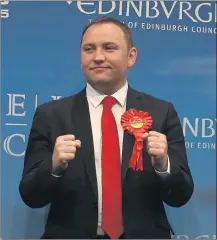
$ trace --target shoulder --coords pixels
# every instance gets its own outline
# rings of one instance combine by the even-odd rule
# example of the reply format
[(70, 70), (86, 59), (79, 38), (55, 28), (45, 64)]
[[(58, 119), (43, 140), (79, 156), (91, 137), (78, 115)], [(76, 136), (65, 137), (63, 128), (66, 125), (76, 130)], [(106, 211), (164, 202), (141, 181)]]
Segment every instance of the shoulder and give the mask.
[(76, 95), (71, 95), (73, 96), (64, 97), (57, 100), (53, 100), (42, 104), (37, 107), (40, 111), (46, 111), (46, 112), (60, 109), (68, 107), (73, 105), (74, 100)]
[(53, 100), (42, 104), (37, 106), (36, 112), (36, 116), (37, 114), (41, 115), (40, 114), (50, 117), (65, 116), (69, 114), (71, 112), (76, 101), (77, 96), (82, 93), (83, 93), (84, 96), (84, 90), (80, 92), (70, 96), (61, 98), (57, 100)]
[(76, 95), (72, 95), (72, 96), (61, 98), (57, 100), (53, 100), (42, 104), (40, 105), (38, 105), (37, 110), (38, 111), (46, 113), (48, 113), (56, 111), (60, 111), (69, 108), (67, 107), (72, 107), (74, 100)]
[(152, 115), (157, 117), (158, 119), (159, 117), (159, 116), (164, 119), (165, 119), (176, 116), (177, 114), (177, 112), (175, 108), (173, 103), (170, 101), (156, 97), (150, 94), (148, 94), (144, 92), (137, 91), (131, 88), (129, 88), (130, 94), (130, 96), (133, 96), (133, 98), (135, 97), (140, 100), (140, 104), (141, 108), (145, 110), (150, 112)]
[(173, 105), (171, 102), (165, 99), (159, 98), (150, 94), (143, 92), (138, 91), (130, 87), (129, 86), (129, 91), (133, 92), (133, 96), (134, 95), (138, 98), (144, 102), (145, 102), (152, 105), (158, 106), (167, 107), (172, 104)]
[(167, 106), (170, 102), (164, 99), (159, 98), (154, 96), (153, 95), (142, 92), (141, 91), (141, 96), (143, 100), (148, 101), (154, 104), (165, 106)]

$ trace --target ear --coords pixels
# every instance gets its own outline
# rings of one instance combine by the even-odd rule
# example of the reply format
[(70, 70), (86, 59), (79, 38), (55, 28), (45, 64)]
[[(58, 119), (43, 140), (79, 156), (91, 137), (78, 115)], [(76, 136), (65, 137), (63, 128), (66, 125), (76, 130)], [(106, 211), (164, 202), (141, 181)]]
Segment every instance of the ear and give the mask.
[(128, 66), (129, 68), (133, 66), (135, 64), (137, 56), (138, 51), (136, 51), (138, 50), (134, 47), (130, 49), (128, 55)]

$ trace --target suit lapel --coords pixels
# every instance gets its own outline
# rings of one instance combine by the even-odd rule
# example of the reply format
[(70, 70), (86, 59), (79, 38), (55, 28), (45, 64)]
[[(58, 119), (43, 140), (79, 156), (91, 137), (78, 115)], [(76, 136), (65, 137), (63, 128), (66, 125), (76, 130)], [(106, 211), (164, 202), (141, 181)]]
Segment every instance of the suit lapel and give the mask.
[[(134, 136), (130, 134), (126, 131), (124, 131), (123, 145), (122, 154), (122, 183), (123, 185), (124, 181), (128, 168), (129, 164), (129, 161), (131, 157), (135, 140)], [(130, 108), (134, 108), (137, 110), (141, 110), (141, 94), (138, 92), (137, 92), (134, 90), (129, 86), (127, 95), (126, 110), (126, 111), (130, 109)]]
[(92, 132), (90, 119), (88, 103), (86, 97), (86, 90), (84, 89), (83, 91), (77, 94), (75, 98), (75, 102), (72, 109), (73, 119), (78, 139), (81, 141), (81, 150), (82, 158), (84, 161), (87, 171), (89, 177), (95, 194), (98, 196), (97, 189), (97, 182), (95, 165), (95, 161), (94, 150)]

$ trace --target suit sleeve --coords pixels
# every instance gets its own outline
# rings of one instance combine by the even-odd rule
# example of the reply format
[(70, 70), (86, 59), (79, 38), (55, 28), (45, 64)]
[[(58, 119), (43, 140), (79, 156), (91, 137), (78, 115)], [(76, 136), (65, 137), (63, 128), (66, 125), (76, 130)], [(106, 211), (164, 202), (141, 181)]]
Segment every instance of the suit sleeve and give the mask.
[(52, 153), (51, 144), (49, 144), (47, 120), (43, 111), (38, 107), (33, 118), (32, 126), (31, 128), (24, 160), (24, 167), (21, 180), (19, 185), (19, 189), (21, 197), (27, 206), (34, 208), (44, 207), (51, 202), (55, 186), (59, 178), (56, 178), (51, 175), (52, 163)]
[(179, 207), (187, 203), (190, 199), (193, 193), (194, 185), (191, 173), (188, 164), (187, 156), (185, 146), (185, 142), (184, 138), (181, 124), (177, 113), (172, 103), (169, 103), (168, 111), (165, 130), (165, 135), (167, 136), (168, 148), (168, 154), (170, 161), (170, 169), (171, 171), (169, 176), (163, 184), (162, 193), (162, 198), (164, 202), (171, 206), (175, 207)]

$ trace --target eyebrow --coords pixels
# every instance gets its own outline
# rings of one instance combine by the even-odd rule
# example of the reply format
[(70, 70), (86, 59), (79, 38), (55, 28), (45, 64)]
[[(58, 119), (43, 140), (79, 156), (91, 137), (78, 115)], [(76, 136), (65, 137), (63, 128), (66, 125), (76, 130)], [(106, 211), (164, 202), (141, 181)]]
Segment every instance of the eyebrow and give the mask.
[[(111, 42), (105, 42), (101, 45), (113, 45), (118, 46), (117, 43)], [(91, 43), (86, 43), (82, 45), (84, 46), (82, 47), (89, 46), (94, 46), (97, 44)]]

